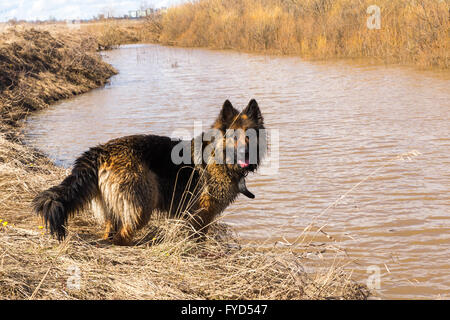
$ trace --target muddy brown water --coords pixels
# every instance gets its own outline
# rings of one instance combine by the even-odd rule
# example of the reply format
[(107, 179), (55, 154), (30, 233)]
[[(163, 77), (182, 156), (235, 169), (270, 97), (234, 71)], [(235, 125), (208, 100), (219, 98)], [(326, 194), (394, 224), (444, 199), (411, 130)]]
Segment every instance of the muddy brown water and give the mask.
[[(224, 221), (233, 226), (241, 238), (250, 243), (293, 242), (313, 221), (312, 232), (318, 237), (306, 239), (319, 248), (337, 247), (347, 252), (348, 268), (352, 269), (356, 278), (374, 285), (374, 292), (380, 298), (448, 298), (450, 290), (450, 109), (449, 74), (444, 72), (422, 72), (396, 67), (372, 66), (346, 62), (312, 63), (293, 57), (275, 57), (197, 49), (170, 48), (156, 45), (130, 45), (104, 54), (104, 59), (114, 65), (120, 72), (107, 86), (59, 103), (29, 118), (26, 133), (28, 141), (42, 150), (59, 164), (69, 167), (77, 156), (89, 147), (119, 136), (140, 133), (151, 133), (173, 136), (176, 130), (184, 129), (193, 134), (194, 121), (201, 121), (205, 127), (211, 124), (224, 100), (228, 99), (239, 108), (243, 108), (251, 97), (258, 100), (268, 128), (279, 132), (279, 168), (277, 173), (249, 175), (247, 185), (257, 198), (252, 200), (242, 196), (226, 210)], [(421, 155), (388, 162), (394, 157), (416, 149)], [(326, 209), (355, 186), (338, 204)], [(320, 226), (330, 238), (316, 230)]]

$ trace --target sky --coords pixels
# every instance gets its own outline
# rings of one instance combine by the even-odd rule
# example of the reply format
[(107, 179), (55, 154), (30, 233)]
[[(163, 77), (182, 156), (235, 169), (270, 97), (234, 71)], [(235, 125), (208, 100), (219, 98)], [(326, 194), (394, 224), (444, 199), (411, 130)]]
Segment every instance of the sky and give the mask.
[(13, 18), (20, 20), (46, 20), (53, 17), (59, 20), (72, 19), (82, 19), (91, 18), (100, 13), (112, 12), (114, 16), (122, 16), (130, 10), (136, 10), (142, 8), (140, 6), (157, 8), (164, 6), (168, 7), (184, 1), (182, 0), (0, 0), (0, 22), (5, 22)]

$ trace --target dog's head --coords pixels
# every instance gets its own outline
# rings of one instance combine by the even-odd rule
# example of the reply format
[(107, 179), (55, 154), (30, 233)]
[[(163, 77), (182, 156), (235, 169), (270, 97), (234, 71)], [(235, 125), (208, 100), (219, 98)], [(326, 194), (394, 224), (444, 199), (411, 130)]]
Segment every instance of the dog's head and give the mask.
[(230, 101), (226, 100), (223, 105), (218, 117), (211, 128), (221, 131), (222, 136), (221, 146), (223, 149), (223, 154), (224, 164), (231, 170), (241, 175), (245, 175), (248, 171), (255, 171), (260, 163), (266, 152), (267, 143), (263, 117), (256, 100), (252, 99), (244, 109), (240, 112), (233, 107)]

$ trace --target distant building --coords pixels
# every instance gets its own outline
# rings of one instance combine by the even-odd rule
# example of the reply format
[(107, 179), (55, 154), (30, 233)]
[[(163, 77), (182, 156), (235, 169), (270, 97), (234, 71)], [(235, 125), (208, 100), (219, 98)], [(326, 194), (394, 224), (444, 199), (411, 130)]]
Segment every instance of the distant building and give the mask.
[(155, 14), (162, 13), (167, 11), (167, 8), (165, 7), (161, 7), (160, 9), (148, 8), (147, 9), (131, 10), (127, 13), (129, 14), (124, 16), (129, 19), (137, 19), (146, 17), (151, 16)]

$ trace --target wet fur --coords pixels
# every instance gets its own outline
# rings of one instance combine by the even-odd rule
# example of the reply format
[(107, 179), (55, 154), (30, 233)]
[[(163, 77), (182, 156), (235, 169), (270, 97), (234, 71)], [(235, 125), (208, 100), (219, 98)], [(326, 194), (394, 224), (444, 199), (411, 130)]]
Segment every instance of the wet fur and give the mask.
[[(105, 225), (104, 239), (111, 238), (115, 244), (128, 245), (132, 243), (133, 234), (147, 223), (155, 210), (166, 212), (171, 216), (180, 215), (189, 220), (194, 229), (200, 233), (206, 233), (209, 225), (217, 215), (233, 202), (246, 185), (244, 179), (248, 172), (256, 169), (265, 152), (258, 154), (258, 164), (251, 164), (244, 170), (233, 164), (217, 164), (213, 159), (197, 164), (174, 164), (171, 159), (171, 153), (174, 146), (180, 143), (190, 144), (193, 153), (195, 141), (175, 141), (167, 137), (152, 135), (133, 135), (112, 140), (104, 144), (90, 149), (77, 159), (70, 175), (60, 184), (40, 193), (33, 201), (34, 211), (42, 217), (50, 232), (60, 240), (65, 238), (68, 219), (78, 211), (83, 210), (91, 204), (97, 220)], [(263, 119), (256, 100), (251, 100), (246, 108), (240, 113), (226, 100), (218, 117), (212, 127), (221, 130), (224, 135), (227, 129), (264, 129)], [(202, 148), (206, 147), (210, 142), (202, 142)], [(231, 143), (224, 138), (224, 145)], [(191, 152), (191, 160), (195, 156)]]

